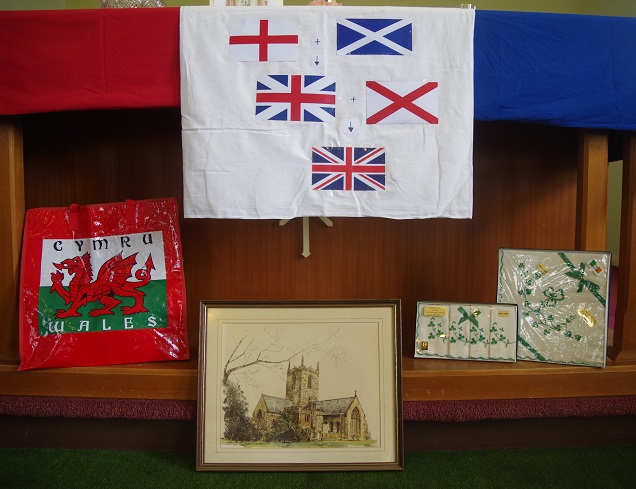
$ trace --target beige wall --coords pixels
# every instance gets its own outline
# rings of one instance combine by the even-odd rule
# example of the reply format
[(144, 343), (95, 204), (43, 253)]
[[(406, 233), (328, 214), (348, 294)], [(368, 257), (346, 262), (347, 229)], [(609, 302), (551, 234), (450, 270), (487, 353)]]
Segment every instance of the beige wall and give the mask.
[(66, 8), (66, 0), (0, 0), (0, 10), (41, 10), (64, 9)]
[(581, 0), (580, 2), (583, 7), (583, 13), (595, 15), (604, 15), (623, 16), (636, 17), (636, 3), (632, 0)]

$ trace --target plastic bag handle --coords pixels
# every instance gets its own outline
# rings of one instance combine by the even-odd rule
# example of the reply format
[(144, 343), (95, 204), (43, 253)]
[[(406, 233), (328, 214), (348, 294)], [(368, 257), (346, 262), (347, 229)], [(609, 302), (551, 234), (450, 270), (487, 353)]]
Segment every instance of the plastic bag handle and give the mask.
[[(81, 225), (81, 206), (77, 204), (71, 204), (68, 209), (68, 221), (71, 232), (75, 233), (79, 232)], [(124, 218), (127, 228), (134, 228), (137, 218), (137, 200), (127, 199), (125, 202)], [(89, 230), (92, 233), (92, 223), (90, 217), (88, 220)]]
[(68, 210), (68, 217), (69, 227), (72, 232), (75, 233), (79, 230), (80, 224), (80, 218), (79, 214), (80, 206), (77, 204), (71, 204)]

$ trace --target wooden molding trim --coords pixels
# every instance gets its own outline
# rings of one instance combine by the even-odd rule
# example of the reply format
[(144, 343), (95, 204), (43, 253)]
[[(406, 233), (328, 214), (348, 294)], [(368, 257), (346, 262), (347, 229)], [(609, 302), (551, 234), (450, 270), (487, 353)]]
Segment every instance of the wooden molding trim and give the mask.
[(636, 133), (626, 133), (624, 137), (622, 198), (621, 211), (620, 260), (614, 334), (614, 350), (609, 353), (616, 362), (628, 362), (636, 359), (636, 325), (633, 320), (636, 314)]
[[(18, 307), (19, 269), (23, 224), (25, 212), (24, 177), (23, 136), (20, 117), (0, 117), (0, 237), (0, 304), (0, 310), (3, 314), (3, 323), (13, 325), (18, 325)], [(0, 345), (12, 345), (13, 349), (17, 350), (18, 342), (17, 328), (1, 327), (0, 332)]]
[(576, 245), (577, 249), (591, 251), (601, 251), (606, 249), (607, 223), (608, 170), (608, 137), (606, 132), (587, 130), (582, 129), (579, 138), (579, 168), (577, 182), (577, 222)]

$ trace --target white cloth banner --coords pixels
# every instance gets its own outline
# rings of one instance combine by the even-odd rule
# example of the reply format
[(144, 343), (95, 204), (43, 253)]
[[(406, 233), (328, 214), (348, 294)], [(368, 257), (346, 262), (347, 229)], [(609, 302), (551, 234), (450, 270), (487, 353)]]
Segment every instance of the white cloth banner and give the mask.
[(413, 218), (472, 218), (473, 82), (473, 9), (385, 7), (289, 7), (181, 7), (181, 98), (185, 217), (214, 218), (285, 219), (302, 216)]

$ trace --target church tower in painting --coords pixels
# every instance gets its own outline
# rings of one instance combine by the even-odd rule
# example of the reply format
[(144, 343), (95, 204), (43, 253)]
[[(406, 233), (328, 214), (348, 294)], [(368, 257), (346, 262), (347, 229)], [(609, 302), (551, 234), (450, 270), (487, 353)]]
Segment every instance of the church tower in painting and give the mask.
[(318, 399), (319, 385), (319, 363), (317, 363), (316, 368), (309, 367), (304, 365), (304, 356), (301, 360), (301, 365), (292, 368), (290, 363), (288, 366), (286, 389), (286, 398), (290, 400), (294, 405), (300, 407), (305, 406), (310, 402), (314, 402)]

